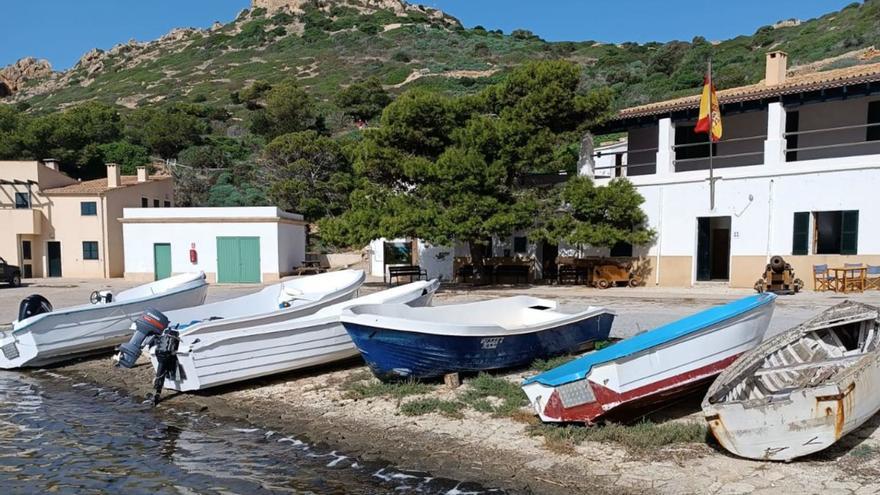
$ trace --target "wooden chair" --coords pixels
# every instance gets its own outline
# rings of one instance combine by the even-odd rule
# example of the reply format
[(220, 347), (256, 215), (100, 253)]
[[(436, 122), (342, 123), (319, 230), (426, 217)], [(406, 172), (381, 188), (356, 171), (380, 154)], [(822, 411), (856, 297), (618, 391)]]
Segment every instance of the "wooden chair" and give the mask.
[(814, 285), (814, 291), (826, 291), (835, 289), (833, 285), (835, 281), (834, 277), (830, 275), (827, 264), (823, 264), (821, 265), (813, 265)]
[[(866, 284), (865, 270), (853, 270), (846, 272), (846, 292), (853, 291), (864, 292)], [(863, 263), (845, 263), (844, 268), (864, 268)]]
[(880, 266), (867, 265), (865, 287), (866, 290), (871, 289), (880, 290)]

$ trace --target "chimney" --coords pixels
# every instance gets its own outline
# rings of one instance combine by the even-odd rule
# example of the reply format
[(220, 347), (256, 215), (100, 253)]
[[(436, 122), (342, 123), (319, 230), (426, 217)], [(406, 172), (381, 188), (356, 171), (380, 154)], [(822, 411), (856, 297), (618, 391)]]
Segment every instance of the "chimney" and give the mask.
[(48, 168), (57, 171), (59, 171), (59, 167), (58, 160), (53, 158), (47, 158), (43, 160), (42, 159), (43, 164)]
[(114, 163), (106, 163), (107, 171), (107, 184), (109, 188), (115, 188), (121, 186), (121, 180), (119, 166)]
[(787, 53), (780, 51), (767, 52), (766, 59), (765, 82), (765, 86), (774, 86), (782, 83), (785, 81), (787, 72)]
[(147, 170), (148, 169), (144, 166), (141, 166), (137, 167), (137, 182), (140, 183), (147, 182), (148, 178), (149, 178)]

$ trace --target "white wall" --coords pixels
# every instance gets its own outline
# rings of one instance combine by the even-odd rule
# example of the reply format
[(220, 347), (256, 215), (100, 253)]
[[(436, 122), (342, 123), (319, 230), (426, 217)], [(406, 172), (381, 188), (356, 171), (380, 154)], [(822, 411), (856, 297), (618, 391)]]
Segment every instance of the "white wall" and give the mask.
[[(260, 273), (281, 276), (289, 273), (305, 259), (305, 225), (297, 223), (279, 222), (279, 216), (294, 221), (301, 220), (302, 216), (285, 213), (273, 208), (177, 208), (147, 209), (133, 208), (124, 210), (123, 232), (126, 274), (154, 274), (153, 244), (167, 243), (171, 245), (172, 273), (200, 271), (217, 274), (217, 237), (260, 237)], [(190, 263), (189, 252), (193, 242), (198, 255), (198, 263)]]
[(802, 173), (794, 173), (790, 165), (784, 172), (777, 167), (757, 166), (725, 170), (716, 187), (716, 207), (714, 211), (709, 210), (709, 186), (705, 178), (666, 182), (634, 181), (645, 200), (643, 207), (649, 218), (649, 224), (660, 232), (660, 238), (649, 250), (650, 256), (696, 256), (696, 217), (731, 216), (731, 256), (792, 254), (793, 214), (797, 212), (851, 210), (860, 210), (858, 254), (880, 254), (880, 230), (872, 227), (880, 224), (880, 207), (874, 198), (880, 188), (880, 156), (836, 160), (837, 169), (831, 168), (830, 160), (804, 163)]

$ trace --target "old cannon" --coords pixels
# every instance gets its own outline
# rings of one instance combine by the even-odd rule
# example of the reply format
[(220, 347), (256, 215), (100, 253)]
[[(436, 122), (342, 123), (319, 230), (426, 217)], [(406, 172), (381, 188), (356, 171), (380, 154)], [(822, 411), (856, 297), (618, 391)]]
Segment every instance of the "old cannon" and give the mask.
[(754, 286), (755, 290), (759, 293), (770, 292), (783, 295), (794, 294), (798, 292), (803, 288), (804, 284), (802, 280), (795, 277), (794, 271), (789, 263), (788, 263), (780, 256), (772, 256), (770, 261), (766, 266), (763, 277), (756, 282)]

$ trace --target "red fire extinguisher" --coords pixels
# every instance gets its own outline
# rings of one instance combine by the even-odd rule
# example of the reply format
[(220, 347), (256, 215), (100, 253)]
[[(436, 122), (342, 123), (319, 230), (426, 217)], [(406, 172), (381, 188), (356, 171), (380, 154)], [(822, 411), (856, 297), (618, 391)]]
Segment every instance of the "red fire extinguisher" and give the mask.
[(198, 257), (197, 252), (195, 248), (195, 243), (191, 243), (191, 247), (189, 251), (189, 255), (190, 261), (193, 265), (198, 263)]

